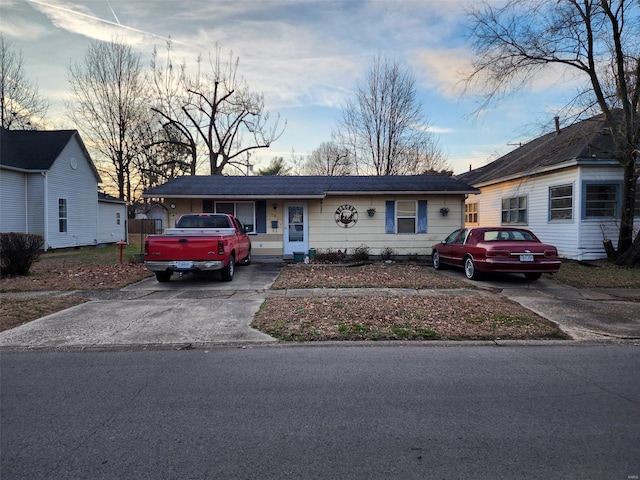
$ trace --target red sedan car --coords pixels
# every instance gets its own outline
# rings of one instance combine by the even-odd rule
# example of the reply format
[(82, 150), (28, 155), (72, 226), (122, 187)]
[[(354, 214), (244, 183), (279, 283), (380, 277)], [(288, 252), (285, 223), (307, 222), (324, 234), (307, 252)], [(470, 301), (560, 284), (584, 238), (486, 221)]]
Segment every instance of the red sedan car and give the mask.
[(434, 246), (432, 253), (433, 267), (438, 270), (447, 265), (462, 267), (468, 279), (476, 279), (483, 273), (493, 272), (516, 273), (523, 273), (528, 280), (538, 280), (543, 273), (555, 273), (559, 271), (561, 263), (556, 247), (543, 243), (530, 231), (522, 228), (504, 227), (483, 227), (481, 228), (465, 228), (456, 230), (440, 243)]

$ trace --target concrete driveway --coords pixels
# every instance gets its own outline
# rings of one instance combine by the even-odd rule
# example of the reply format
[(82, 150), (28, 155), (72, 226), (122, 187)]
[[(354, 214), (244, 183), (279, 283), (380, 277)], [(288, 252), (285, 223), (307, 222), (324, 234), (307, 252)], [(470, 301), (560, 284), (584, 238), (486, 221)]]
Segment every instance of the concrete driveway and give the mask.
[(521, 274), (507, 274), (491, 276), (479, 281), (468, 281), (460, 269), (447, 269), (441, 273), (466, 282), (479, 288), (500, 294), (547, 319), (554, 321), (575, 340), (630, 339), (640, 338), (640, 302), (630, 300), (640, 298), (640, 289), (636, 288), (619, 289), (615, 288), (580, 289), (559, 284), (545, 278), (535, 281), (529, 281)]
[(178, 348), (186, 348), (200, 344), (210, 344), (236, 342), (275, 342), (273, 338), (249, 327), (253, 317), (265, 298), (265, 293), (280, 272), (281, 263), (253, 263), (252, 265), (237, 267), (233, 282), (222, 282), (216, 275), (210, 276), (187, 275), (180, 277), (175, 274), (169, 283), (160, 283), (153, 277), (114, 292), (106, 291), (91, 291), (91, 301), (26, 324), (11, 330), (0, 333), (0, 347), (29, 348), (61, 348), (151, 346), (169, 345)]

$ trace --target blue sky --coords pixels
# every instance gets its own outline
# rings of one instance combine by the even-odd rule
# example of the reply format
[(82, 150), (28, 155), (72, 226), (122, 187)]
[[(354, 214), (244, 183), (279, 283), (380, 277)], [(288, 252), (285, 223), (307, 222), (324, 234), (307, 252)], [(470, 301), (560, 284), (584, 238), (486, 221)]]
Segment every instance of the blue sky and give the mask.
[(509, 97), (476, 116), (477, 102), (473, 91), (462, 96), (460, 84), (463, 72), (468, 71), (471, 52), (464, 31), (466, 0), (233, 0), (0, 0), (0, 31), (23, 56), (26, 76), (38, 85), (40, 94), (52, 101), (47, 118), (56, 128), (75, 128), (62, 115), (69, 92), (67, 73), (70, 64), (82, 60), (88, 44), (93, 40), (109, 41), (116, 37), (127, 42), (148, 62), (154, 46), (162, 53), (167, 38), (171, 37), (174, 44), (175, 57), (193, 66), (198, 55), (207, 56), (217, 43), (225, 53), (231, 52), (240, 59), (239, 71), (253, 91), (264, 93), (267, 111), (287, 122), (285, 133), (271, 148), (255, 155), (257, 169), (263, 167), (275, 156), (306, 155), (330, 138), (340, 116), (340, 107), (364, 78), (375, 54), (392, 58), (413, 71), (424, 111), (447, 159), (456, 174), (478, 167), (513, 149), (515, 144), (529, 140), (553, 128), (553, 118), (575, 90), (575, 85), (557, 72), (537, 78), (528, 90)]

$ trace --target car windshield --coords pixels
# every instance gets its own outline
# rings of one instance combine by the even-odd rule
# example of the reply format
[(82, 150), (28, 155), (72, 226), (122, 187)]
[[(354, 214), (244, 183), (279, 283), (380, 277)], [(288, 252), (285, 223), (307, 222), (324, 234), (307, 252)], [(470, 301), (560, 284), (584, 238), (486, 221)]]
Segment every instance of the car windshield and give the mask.
[(199, 216), (196, 215), (192, 216), (183, 216), (178, 223), (178, 228), (230, 228), (229, 219), (225, 216), (220, 215), (216, 216), (214, 215), (208, 216)]
[(483, 240), (486, 241), (536, 241), (536, 240), (531, 233), (525, 230), (486, 230), (483, 235)]

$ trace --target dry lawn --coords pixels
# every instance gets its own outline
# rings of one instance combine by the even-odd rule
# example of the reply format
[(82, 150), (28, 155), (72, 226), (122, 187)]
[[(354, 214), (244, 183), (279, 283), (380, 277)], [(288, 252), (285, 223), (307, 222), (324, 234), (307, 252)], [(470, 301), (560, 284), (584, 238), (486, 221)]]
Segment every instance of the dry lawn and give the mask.
[(82, 295), (82, 291), (100, 290), (116, 290), (150, 276), (150, 272), (141, 264), (133, 263), (133, 253), (139, 251), (132, 245), (123, 254), (123, 264), (119, 263), (119, 251), (114, 245), (104, 248), (90, 247), (45, 253), (33, 265), (27, 276), (0, 279), (1, 302), (0, 307), (0, 331), (10, 329), (27, 322), (56, 312), (87, 301)]
[(297, 297), (275, 297), (267, 299), (256, 316), (252, 326), (276, 338), (287, 341), (366, 340), (456, 340), (553, 339), (568, 338), (554, 324), (515, 303), (493, 294), (479, 292), (469, 293), (469, 284), (443, 275), (424, 265), (390, 264), (373, 264), (347, 267), (299, 264), (284, 268), (272, 288), (277, 289), (321, 288), (351, 288), (358, 289), (379, 287), (405, 289), (404, 294), (395, 294), (391, 290), (382, 295), (372, 296), (365, 293), (348, 296), (332, 296), (328, 295)]

